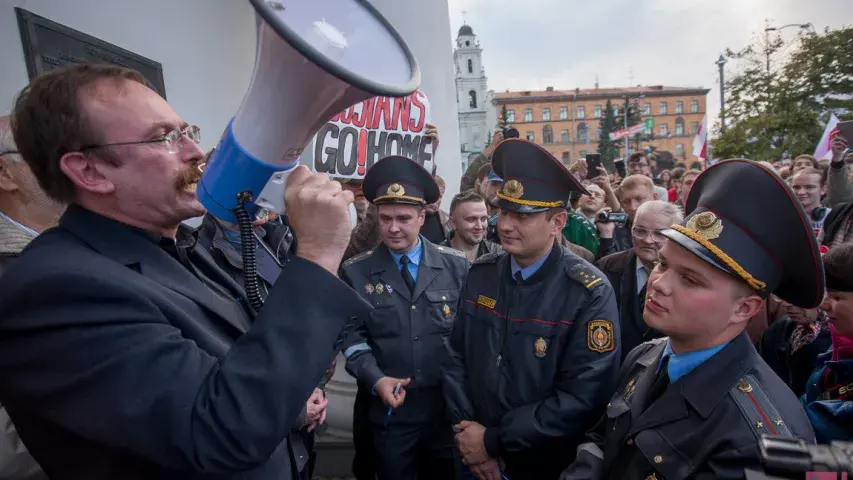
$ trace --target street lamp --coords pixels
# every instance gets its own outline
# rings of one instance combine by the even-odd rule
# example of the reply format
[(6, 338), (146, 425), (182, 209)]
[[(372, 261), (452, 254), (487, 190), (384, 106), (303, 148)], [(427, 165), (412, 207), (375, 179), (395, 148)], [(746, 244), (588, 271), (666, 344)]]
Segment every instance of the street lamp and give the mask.
[(715, 62), (719, 69), (720, 95), (720, 110), (721, 132), (725, 132), (726, 128), (725, 115), (724, 88), (724, 65), (728, 62), (724, 55), (720, 55), (719, 59)]
[(815, 29), (812, 23), (797, 24), (796, 23), (788, 24), (779, 27), (767, 26), (765, 29), (766, 53), (766, 69), (769, 76), (770, 72), (770, 41), (769, 36), (771, 31), (775, 31), (778, 32), (788, 28), (797, 27), (802, 31), (811, 30), (811, 33), (815, 34)]

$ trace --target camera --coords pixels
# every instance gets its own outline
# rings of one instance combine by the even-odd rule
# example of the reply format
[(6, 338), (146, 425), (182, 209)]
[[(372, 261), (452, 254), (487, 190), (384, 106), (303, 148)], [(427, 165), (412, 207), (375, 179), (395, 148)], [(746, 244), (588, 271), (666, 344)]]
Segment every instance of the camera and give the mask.
[(746, 470), (745, 475), (748, 480), (801, 479), (807, 472), (831, 472), (853, 474), (853, 442), (833, 442), (829, 444), (810, 445), (800, 439), (787, 437), (766, 435), (761, 438), (759, 445), (761, 460), (764, 468), (763, 472)]
[(603, 223), (618, 223), (623, 224), (627, 222), (628, 218), (627, 213), (621, 212), (600, 212), (596, 217), (596, 222)]
[(504, 139), (511, 138), (519, 138), (520, 136), (519, 131), (515, 128), (511, 127), (509, 128), (503, 129), (502, 134)]

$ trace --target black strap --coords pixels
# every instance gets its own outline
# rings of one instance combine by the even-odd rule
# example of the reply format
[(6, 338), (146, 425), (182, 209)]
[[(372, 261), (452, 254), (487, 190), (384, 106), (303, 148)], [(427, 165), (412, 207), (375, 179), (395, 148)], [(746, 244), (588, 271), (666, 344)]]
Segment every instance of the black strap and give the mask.
[(413, 292), (415, 287), (415, 281), (407, 267), (410, 262), (410, 258), (406, 255), (404, 255), (400, 258), (401, 268), (401, 274), (405, 283), (409, 289), (410, 292)]
[(513, 277), (517, 284), (522, 284), (524, 281), (523, 276), (521, 271), (519, 269), (513, 276)]

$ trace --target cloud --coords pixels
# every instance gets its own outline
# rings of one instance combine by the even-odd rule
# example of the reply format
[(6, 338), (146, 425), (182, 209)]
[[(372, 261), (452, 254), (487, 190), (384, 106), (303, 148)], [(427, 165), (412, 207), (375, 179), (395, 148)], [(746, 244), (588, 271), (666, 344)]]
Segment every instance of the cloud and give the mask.
[[(778, 26), (790, 23), (813, 23), (817, 31), (853, 24), (853, 0), (819, 0), (812, 2), (792, 0), (604, 0), (597, 2), (573, 0), (528, 0), (524, 3), (506, 0), (449, 0), (452, 34), (455, 36), (464, 19), (473, 29), (481, 45), (490, 88), (497, 91), (510, 90), (537, 89), (553, 86), (558, 89), (591, 88), (598, 77), (601, 87), (660, 84), (710, 88), (708, 107), (710, 118), (716, 120), (719, 110), (718, 70), (715, 61), (728, 48), (737, 50), (764, 36), (765, 22)], [(796, 39), (796, 28), (781, 33), (785, 39)], [(739, 67), (731, 61), (725, 68), (733, 71)]]

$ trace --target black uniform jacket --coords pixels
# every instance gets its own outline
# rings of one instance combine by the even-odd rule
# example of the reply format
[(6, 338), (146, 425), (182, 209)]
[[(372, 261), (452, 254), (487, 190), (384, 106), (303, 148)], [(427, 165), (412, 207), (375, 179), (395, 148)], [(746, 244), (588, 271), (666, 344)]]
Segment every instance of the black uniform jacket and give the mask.
[(610, 284), (596, 268), (559, 245), (555, 245), (545, 262), (536, 273), (519, 285), (512, 279), (509, 255), (505, 252), (480, 257), (472, 266), (460, 299), (459, 316), (453, 328), (444, 375), (444, 387), (451, 421), (472, 420), (486, 426), (486, 447), (491, 457), (524, 464), (521, 470), (560, 463), (565, 467), (571, 460), (574, 447), (583, 440), (583, 434), (597, 419), (611, 393), (619, 367), (618, 316), (614, 294)]
[[(409, 291), (387, 247), (382, 244), (344, 263), (342, 278), (372, 304), (374, 309), (347, 338), (344, 348), (347, 371), (371, 389), (381, 377), (411, 378), (405, 403), (395, 410), (393, 421), (417, 423), (433, 421), (437, 412), (443, 413), (441, 389), (441, 361), (446, 352), (446, 343), (456, 316), (460, 290), (469, 266), (463, 253), (449, 247), (437, 246), (422, 237), (423, 251), (413, 292)], [(383, 423), (387, 411), (378, 400), (371, 410), (370, 418), (376, 423)]]
[(646, 397), (654, 381), (666, 342), (665, 337), (644, 343), (629, 354), (620, 373), (620, 383), (608, 406), (606, 414), (590, 435), (592, 442), (579, 447), (577, 460), (560, 476), (561, 480), (602, 479), (624, 480), (653, 478), (670, 480), (693, 479), (744, 479), (744, 468), (761, 469), (758, 440), (762, 434), (793, 435), (814, 444), (814, 433), (796, 397), (758, 355), (746, 334), (742, 333), (725, 347), (685, 376), (670, 384), (657, 400), (646, 407)]
[[(72, 205), (54, 228), (37, 237), (18, 260), (0, 279), (0, 400), (6, 406), (25, 443), (51, 479), (291, 479), (286, 437), (342, 342), (340, 334), (349, 320), (370, 310), (368, 305), (340, 280), (312, 262), (294, 257), (282, 272), (259, 315), (252, 321), (241, 304), (247, 300), (219, 295), (160, 246), (155, 236)], [(242, 291), (200, 247), (187, 252), (192, 264), (228, 291)]]

